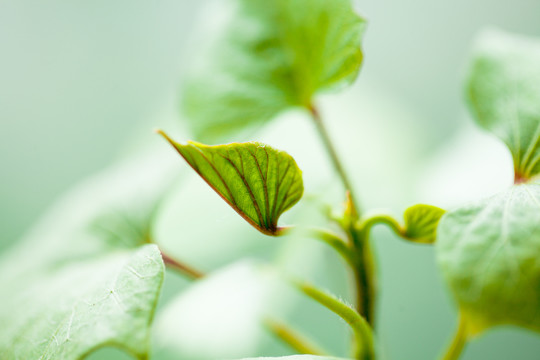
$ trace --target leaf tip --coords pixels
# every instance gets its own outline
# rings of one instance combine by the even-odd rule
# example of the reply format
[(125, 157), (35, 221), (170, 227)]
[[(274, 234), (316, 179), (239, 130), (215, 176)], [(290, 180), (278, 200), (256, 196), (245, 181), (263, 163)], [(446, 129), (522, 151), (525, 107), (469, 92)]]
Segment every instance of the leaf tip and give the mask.
[(167, 141), (171, 143), (173, 142), (172, 139), (161, 129), (157, 128), (153, 130), (156, 134), (160, 135), (167, 140)]
[(183, 146), (182, 144), (178, 143), (171, 138), (166, 132), (158, 128), (154, 130), (155, 133), (162, 136), (169, 144), (179, 152), (180, 152), (180, 150)]

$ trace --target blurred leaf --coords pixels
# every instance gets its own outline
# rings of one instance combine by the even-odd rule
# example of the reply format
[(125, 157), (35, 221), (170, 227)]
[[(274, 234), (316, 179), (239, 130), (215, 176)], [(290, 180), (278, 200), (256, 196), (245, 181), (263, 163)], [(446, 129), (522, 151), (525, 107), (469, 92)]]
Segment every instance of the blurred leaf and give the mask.
[(422, 204), (418, 204), (408, 208), (404, 214), (405, 228), (404, 237), (412, 241), (422, 243), (432, 243), (435, 241), (438, 222), (445, 212), (444, 210), (434, 206)]
[(215, 271), (195, 283), (188, 289), (169, 302), (158, 315), (155, 326), (156, 350), (158, 354), (164, 353), (171, 354), (170, 359), (211, 360), (219, 358), (226, 359), (257, 355), (263, 342), (270, 338), (263, 326), (263, 319), (274, 310), (282, 306), (283, 289), (285, 285), (271, 268), (255, 261), (243, 260)]
[(494, 31), (490, 31), (483, 34), (477, 42), (474, 54), (468, 82), (468, 96), (472, 111), (478, 123), (483, 127), (491, 131), (504, 141), (512, 153), (517, 180), (530, 178), (540, 172), (540, 40)]
[(264, 234), (271, 235), (278, 235), (281, 229), (277, 225), (278, 220), (282, 213), (290, 208), (299, 201), (303, 193), (302, 173), (293, 158), (288, 154), (261, 143), (253, 142), (211, 146), (193, 142), (183, 145), (175, 142), (162, 132), (162, 134), (198, 174), (240, 215), (253, 226)]
[(84, 261), (37, 275), (25, 288), (2, 302), (7, 308), (0, 315), (3, 329), (0, 341), (2, 354), (13, 359), (78, 359), (105, 345), (113, 344), (122, 348), (140, 359), (145, 358), (149, 345), (149, 328), (154, 312), (162, 282), (164, 269), (159, 250), (156, 245), (146, 245), (137, 251), (125, 251)]
[(438, 230), (436, 246), (438, 262), (444, 276), (467, 322), (472, 335), (495, 325), (510, 324), (540, 331), (540, 229), (538, 225), (540, 221), (540, 183), (533, 183), (514, 186), (507, 190), (492, 197), (449, 212), (442, 217)]
[(0, 335), (0, 354), (11, 359), (78, 359), (103, 346), (116, 346), (139, 358), (146, 358), (149, 346), (150, 328), (162, 283), (164, 270), (160, 252), (156, 246), (148, 243), (157, 205), (172, 179), (169, 166), (160, 161), (161, 156), (135, 160), (131, 163), (120, 165), (92, 179), (61, 201), (29, 235), (23, 242), (5, 255), (0, 262), (1, 279), (0, 284), (0, 321), (2, 328)]
[(356, 77), (363, 57), (360, 44), (365, 22), (353, 11), (349, 0), (230, 0), (219, 4), (224, 7), (213, 11), (229, 18), (225, 19), (211, 19), (211, 26), (218, 38), (207, 45), (207, 52), (197, 59), (197, 66), (191, 72), (192, 76), (184, 89), (183, 108), (198, 138), (205, 137), (209, 139), (232, 132), (250, 123), (262, 123), (272, 118), (282, 111), (293, 106), (310, 107), (314, 95), (319, 91), (350, 84)]

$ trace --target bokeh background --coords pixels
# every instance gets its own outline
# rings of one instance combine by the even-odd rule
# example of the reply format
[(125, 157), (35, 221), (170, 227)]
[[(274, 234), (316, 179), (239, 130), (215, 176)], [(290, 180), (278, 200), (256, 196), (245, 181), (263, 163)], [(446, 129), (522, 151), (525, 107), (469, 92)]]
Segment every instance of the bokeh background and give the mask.
[[(147, 148), (166, 148), (164, 144), (151, 130), (163, 126), (183, 141), (190, 134), (179, 113), (179, 93), (201, 26), (216, 16), (206, 9), (207, 1), (170, 0), (152, 1), (69, 1), (0, 0), (0, 253), (18, 241), (56, 199), (71, 186), (124, 157)], [(489, 26), (540, 37), (540, 0), (515, 0), (435, 1), (366, 0), (356, 2), (357, 9), (370, 21), (364, 42), (365, 62), (356, 85), (342, 94), (320, 97), (324, 116), (366, 208), (387, 208), (398, 214), (411, 203), (426, 202), (446, 208), (496, 192), (512, 182), (511, 158), (498, 141), (474, 127), (463, 100), (463, 80), (466, 70), (468, 50), (477, 32)], [(215, 303), (209, 303), (221, 325), (213, 326), (207, 316), (203, 322), (196, 303), (217, 293), (231, 304), (261, 296), (254, 283), (261, 284), (248, 269), (251, 261), (270, 260), (287, 272), (307, 277), (346, 297), (346, 279), (340, 261), (321, 245), (305, 239), (270, 239), (257, 235), (177, 160), (183, 180), (167, 208), (158, 232), (165, 247), (207, 271), (224, 267), (225, 280), (198, 290), (174, 274), (168, 276), (161, 307), (171, 305), (179, 289), (191, 291), (176, 313), (187, 321), (182, 325), (158, 318), (157, 329), (171, 338), (156, 341), (155, 358), (214, 359), (226, 346), (226, 356), (286, 355), (287, 349), (261, 334), (262, 341), (240, 319), (259, 310), (240, 306), (227, 320)], [(380, 339), (386, 359), (434, 359), (446, 343), (455, 326), (455, 310), (439, 278), (432, 248), (403, 243), (384, 229), (376, 229), (373, 238), (379, 259), (381, 296), (379, 309)], [(305, 175), (307, 197), (290, 217), (310, 223), (317, 216), (311, 195), (323, 189), (330, 203), (339, 207), (340, 189), (314, 130), (305, 115), (291, 111), (253, 137), (293, 153)], [(281, 315), (320, 341), (324, 346), (343, 355), (349, 337), (344, 326), (324, 310), (283, 290)], [(508, 327), (489, 332), (470, 345), (462, 359), (540, 359), (540, 337), (529, 332)], [(118, 351), (105, 349), (91, 356), (95, 359), (124, 357)], [(247, 263), (234, 264), (242, 258), (251, 258)], [(236, 299), (231, 288), (243, 295)]]

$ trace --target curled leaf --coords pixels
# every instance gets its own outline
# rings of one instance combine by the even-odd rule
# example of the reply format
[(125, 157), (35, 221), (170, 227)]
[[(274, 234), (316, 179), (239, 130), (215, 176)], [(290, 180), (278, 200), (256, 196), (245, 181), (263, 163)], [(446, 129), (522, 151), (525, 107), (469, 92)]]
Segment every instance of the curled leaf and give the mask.
[(169, 138), (164, 132), (160, 132), (199, 175), (240, 215), (253, 226), (264, 234), (271, 235), (279, 235), (283, 229), (278, 227), (277, 223), (280, 215), (299, 201), (303, 193), (302, 173), (295, 161), (291, 156), (284, 152), (258, 142), (236, 143), (212, 146), (191, 142), (184, 145), (176, 142)]
[(383, 213), (376, 213), (366, 217), (361, 224), (362, 231), (368, 231), (374, 226), (378, 224), (384, 224), (394, 231), (398, 235), (405, 240), (418, 243), (430, 244), (435, 242), (437, 228), (439, 221), (446, 211), (432, 205), (418, 204), (406, 209), (404, 213), (404, 224), (403, 226), (391, 215)]
[(418, 204), (408, 208), (404, 213), (404, 219), (405, 223), (404, 234), (403, 234), (405, 238), (414, 242), (431, 244), (435, 241), (437, 226), (441, 218), (445, 212), (444, 210), (434, 206), (422, 204)]

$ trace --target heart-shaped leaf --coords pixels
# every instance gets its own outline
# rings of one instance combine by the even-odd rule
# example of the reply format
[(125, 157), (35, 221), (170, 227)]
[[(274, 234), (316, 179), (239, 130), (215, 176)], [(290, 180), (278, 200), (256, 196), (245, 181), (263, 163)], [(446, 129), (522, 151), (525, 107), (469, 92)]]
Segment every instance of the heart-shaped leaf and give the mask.
[(81, 359), (102, 346), (114, 345), (141, 359), (147, 358), (150, 341), (150, 328), (164, 276), (164, 267), (160, 252), (156, 245), (148, 244), (157, 206), (164, 192), (172, 182), (170, 163), (164, 164), (160, 153), (158, 157), (138, 158), (128, 164), (118, 165), (89, 181), (68, 196), (49, 212), (45, 218), (24, 240), (3, 256), (0, 262), (0, 325), (0, 358), (5, 359)]
[(223, 145), (210, 146), (194, 142), (189, 142), (184, 145), (178, 143), (169, 138), (165, 133), (160, 132), (200, 176), (235, 210), (249, 223), (263, 233), (269, 235), (280, 235), (282, 228), (276, 226), (280, 215), (299, 201), (303, 193), (302, 173), (293, 158), (284, 152), (258, 142), (234, 143)]
[(156, 245), (146, 245), (137, 251), (126, 251), (69, 265), (36, 277), (33, 282), (26, 282), (26, 287), (2, 301), (2, 305), (7, 308), (0, 314), (3, 330), (0, 339), (0, 352), (9, 359), (78, 359), (107, 344), (117, 344), (133, 355), (143, 359), (149, 350), (149, 324), (153, 316), (164, 273), (161, 255)]
[(436, 246), (438, 263), (467, 323), (467, 328), (471, 335), (493, 326), (503, 324), (511, 324), (540, 331), (540, 183), (531, 183), (514, 186), (495, 196), (449, 212), (442, 217), (438, 230)]
[(360, 44), (365, 22), (352, 9), (350, 0), (298, 0), (278, 1), (256, 0), (219, 0), (220, 9), (212, 9), (222, 15), (218, 22), (212, 17), (207, 27), (214, 31), (215, 36), (206, 36), (214, 41), (204, 47), (207, 51), (197, 57), (184, 91), (183, 108), (198, 138), (212, 139), (227, 132), (233, 132), (248, 124), (265, 122), (287, 108), (295, 106), (310, 107), (314, 95), (319, 91), (351, 83), (356, 77), (363, 57)]
[(472, 111), (478, 123), (483, 127), (491, 131), (504, 141), (512, 153), (516, 177), (516, 182), (528, 179), (540, 172), (540, 40), (493, 31), (489, 31), (480, 36), (475, 49), (468, 82), (468, 96)]
[(445, 212), (444, 210), (434, 206), (422, 204), (418, 204), (408, 208), (404, 213), (405, 228), (404, 231), (404, 237), (414, 242), (430, 244), (434, 242), (436, 237), (436, 232), (439, 221)]

